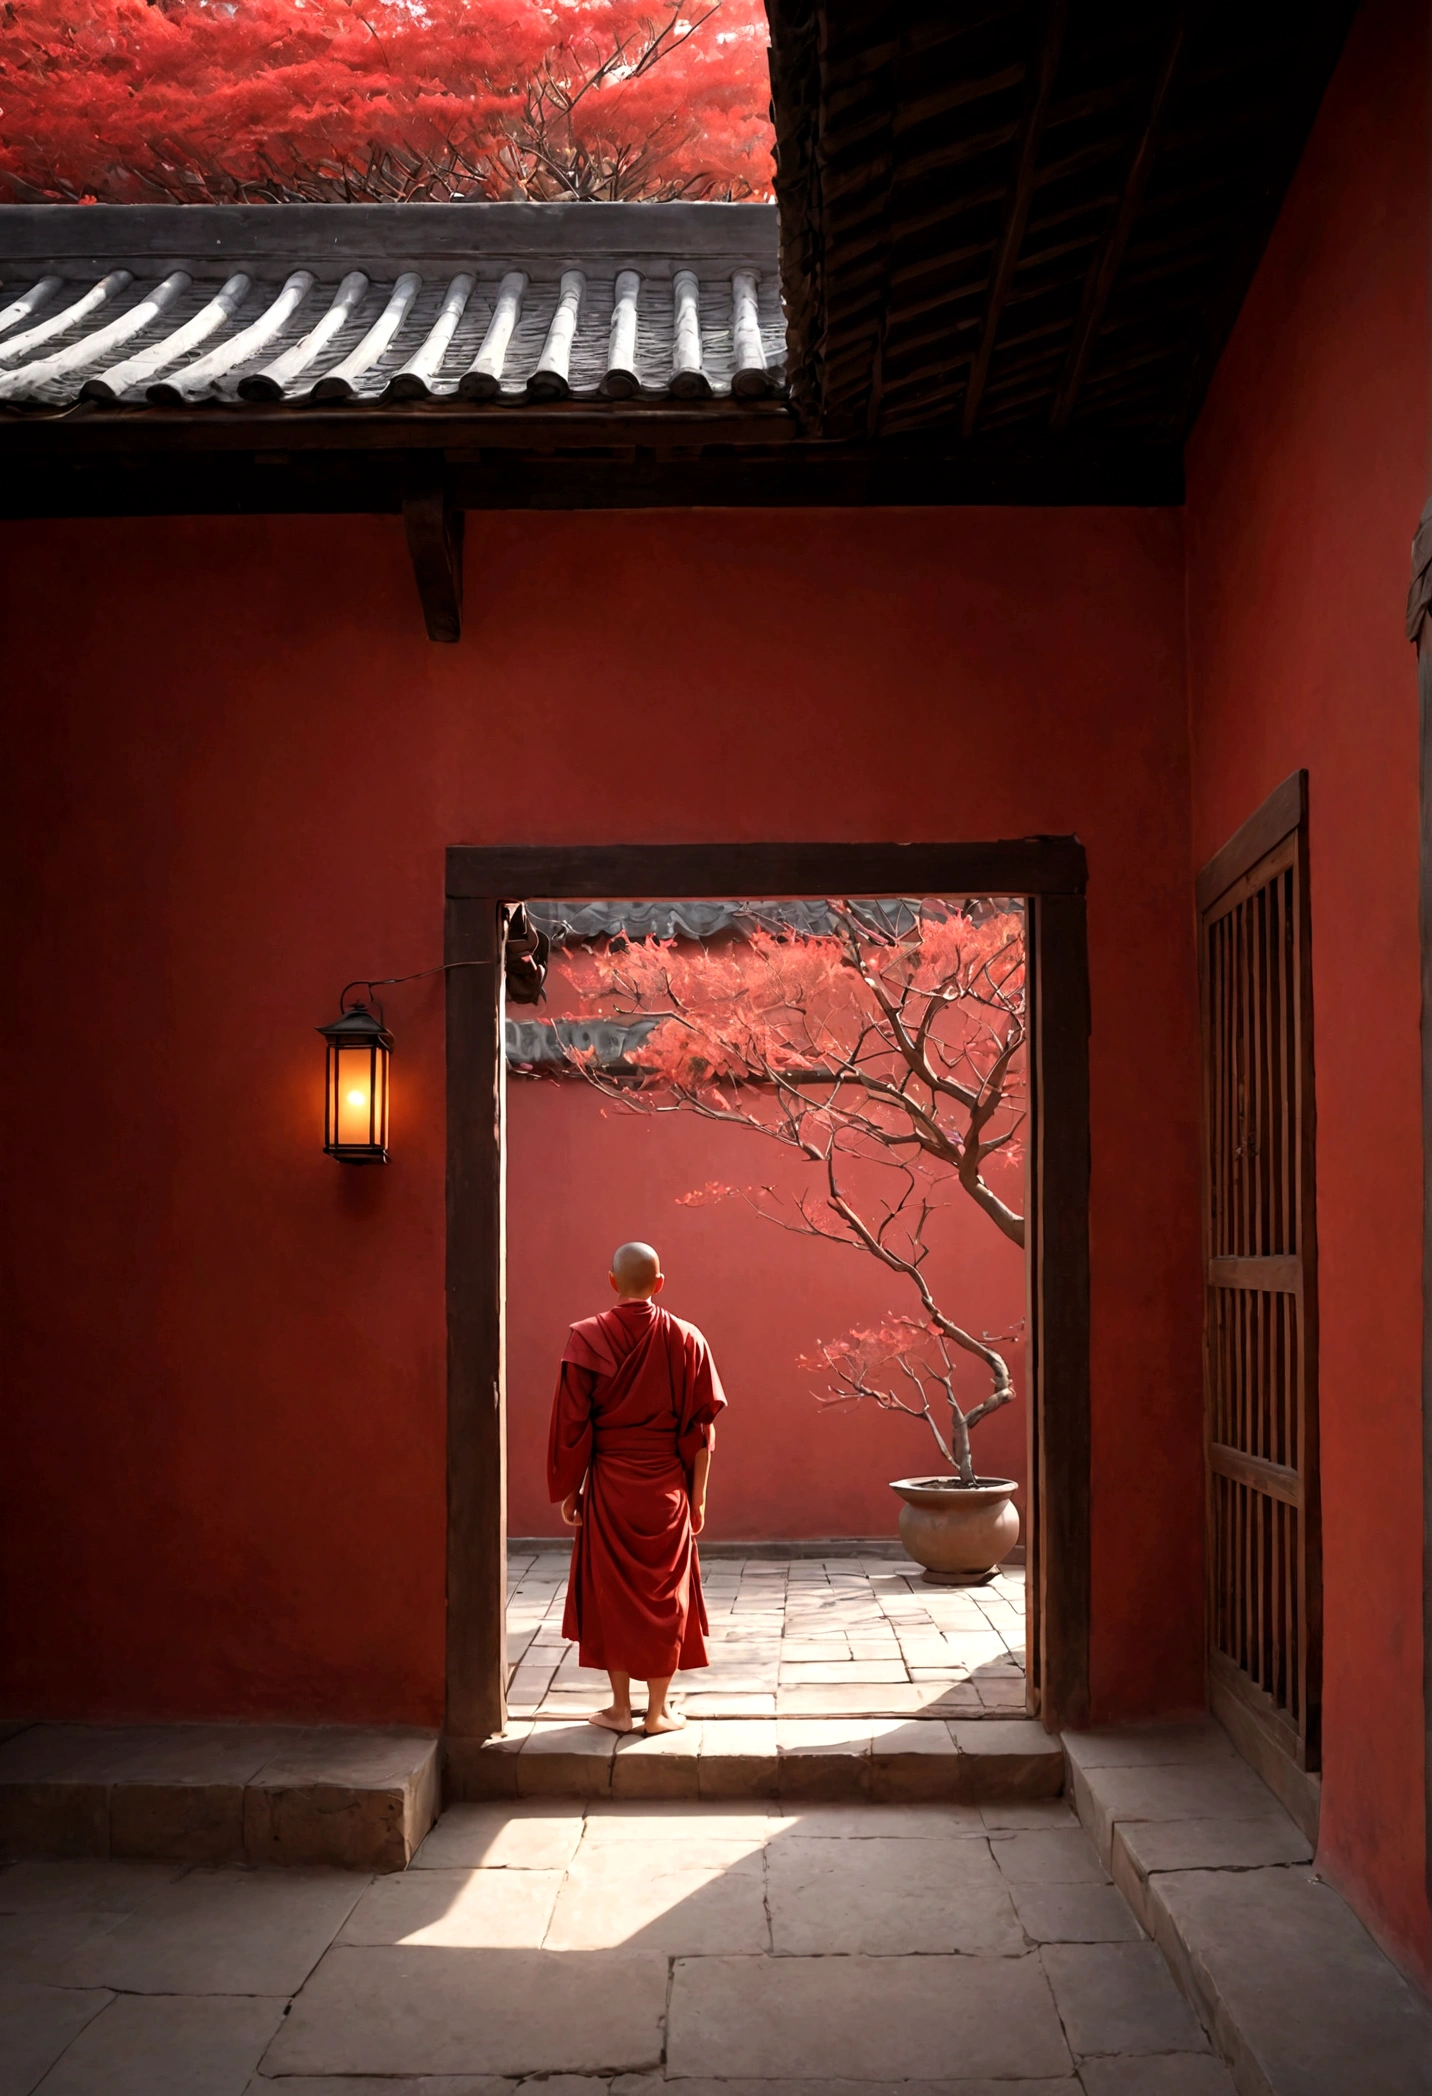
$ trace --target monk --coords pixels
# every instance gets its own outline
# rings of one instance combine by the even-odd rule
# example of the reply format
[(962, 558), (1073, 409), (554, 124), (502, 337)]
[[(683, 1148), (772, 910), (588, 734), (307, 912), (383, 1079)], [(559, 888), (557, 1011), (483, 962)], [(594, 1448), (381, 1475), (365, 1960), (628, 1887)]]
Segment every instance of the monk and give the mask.
[(703, 1529), (716, 1417), (726, 1402), (707, 1342), (699, 1331), (655, 1306), (664, 1281), (657, 1252), (647, 1244), (632, 1241), (616, 1250), (609, 1278), (617, 1306), (571, 1326), (553, 1405), (548, 1462), (550, 1495), (575, 1535), (562, 1634), (578, 1642), (581, 1665), (608, 1672), (612, 1701), (589, 1721), (622, 1734), (634, 1730), (630, 1683), (634, 1676), (648, 1685), (644, 1729), (649, 1736), (679, 1729), (686, 1721), (667, 1701), (674, 1672), (708, 1665), (704, 1634), (708, 1628), (694, 1538)]

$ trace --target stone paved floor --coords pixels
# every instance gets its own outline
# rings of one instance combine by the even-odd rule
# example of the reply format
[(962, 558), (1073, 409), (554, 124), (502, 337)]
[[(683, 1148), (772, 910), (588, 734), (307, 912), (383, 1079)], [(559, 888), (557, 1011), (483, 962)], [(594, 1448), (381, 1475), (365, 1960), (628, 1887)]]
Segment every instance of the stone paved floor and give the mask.
[[(926, 1586), (910, 1560), (849, 1555), (823, 1559), (706, 1557), (701, 1574), (711, 1623), (710, 1668), (677, 1677), (685, 1708), (696, 1717), (841, 1716), (854, 1715), (957, 1718), (1019, 1714), (1024, 1710), (1024, 1568), (1008, 1566), (986, 1587), (959, 1589)], [(582, 1669), (561, 1631), (569, 1549), (511, 1555), (508, 1616), (511, 1714), (516, 1718), (570, 1716), (592, 1707), (592, 1690), (606, 1688), (606, 1676)]]
[(1076, 2096), (1232, 2096), (1233, 2083), (1066, 1806), (682, 1806), (536, 1801), (451, 1808), (407, 1871), (384, 1877), (308, 1869), (250, 1870), (94, 1861), (17, 1863), (0, 1872), (0, 2096), (493, 2096), (520, 2088), (553, 2096), (717, 2096)]

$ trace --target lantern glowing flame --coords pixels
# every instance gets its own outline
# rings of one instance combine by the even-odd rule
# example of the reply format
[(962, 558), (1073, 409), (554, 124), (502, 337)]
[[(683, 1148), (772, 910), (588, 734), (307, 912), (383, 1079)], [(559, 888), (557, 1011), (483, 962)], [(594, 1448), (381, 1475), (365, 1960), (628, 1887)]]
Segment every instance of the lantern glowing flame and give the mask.
[(378, 1015), (360, 1003), (344, 1010), (338, 1021), (318, 1029), (327, 1043), (324, 1152), (342, 1162), (387, 1164), (389, 1071), (393, 1039)]

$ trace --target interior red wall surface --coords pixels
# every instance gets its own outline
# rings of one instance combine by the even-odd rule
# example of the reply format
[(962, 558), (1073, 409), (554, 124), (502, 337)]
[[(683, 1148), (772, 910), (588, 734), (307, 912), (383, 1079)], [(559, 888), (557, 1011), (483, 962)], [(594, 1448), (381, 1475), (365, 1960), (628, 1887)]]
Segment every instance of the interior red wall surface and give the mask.
[(1409, 543), (1427, 487), (1429, 130), (1426, 10), (1411, 0), (1374, 0), (1361, 11), (1270, 247), (1218, 373), (1189, 454), (1189, 615), (1196, 861), (1203, 862), (1290, 771), (1308, 768), (1316, 1084), (1325, 1628), (1323, 1806), (1319, 1861), (1403, 1958), (1432, 1979), (1432, 1936), (1423, 1884), (1422, 1525), (1420, 1410), (1422, 1151), (1420, 1146), (1417, 735), (1415, 661), (1403, 635)]
[(972, 511), (471, 516), (467, 629), (460, 647), (426, 642), (400, 526), (393, 518), (12, 523), (0, 535), (11, 722), (1, 839), (20, 939), (11, 952), (5, 1249), (11, 1289), (4, 1506), (4, 1709), (21, 1713), (439, 1721), (442, 1705), (444, 1550), (443, 1046), (439, 979), (386, 994), (396, 1036), (391, 1167), (363, 1172), (320, 1154), (321, 1045), (314, 1033), (350, 977), (403, 973), (441, 958), (444, 846), (489, 840), (938, 839), (1077, 832), (1089, 848), (1092, 1003), (1093, 1684), (1098, 1715), (1192, 1707), (1201, 1701), (1201, 1533), (1196, 1026), (1191, 934), (1181, 518), (1174, 512)]
[[(635, 1237), (658, 1243), (667, 1276), (662, 1305), (699, 1325), (711, 1342), (730, 1404), (721, 1423), (707, 1519), (712, 1539), (895, 1537), (898, 1505), (888, 1480), (946, 1468), (926, 1425), (863, 1407), (817, 1408), (821, 1379), (796, 1365), (819, 1342), (918, 1308), (913, 1291), (857, 1252), (795, 1236), (759, 1219), (743, 1200), (688, 1207), (678, 1197), (712, 1182), (796, 1192), (810, 1186), (810, 1174), (764, 1138), (683, 1115), (652, 1118), (607, 1105), (580, 1079), (510, 1081), (508, 1191), (508, 1411), (509, 1533), (518, 1536), (560, 1535), (563, 1527), (545, 1492), (546, 1443), (553, 1383), (569, 1323), (613, 1301), (606, 1276), (614, 1246)], [(1021, 1333), (1005, 1352), (1018, 1398), (977, 1426), (972, 1441), (980, 1474), (1026, 1479), (1025, 1256), (965, 1197), (949, 1191), (931, 1234), (929, 1277), (940, 1301), (974, 1333)], [(957, 1387), (966, 1408), (988, 1394), (989, 1378), (979, 1363), (962, 1365)], [(1020, 1207), (1022, 1170), (989, 1176), (1003, 1197)]]

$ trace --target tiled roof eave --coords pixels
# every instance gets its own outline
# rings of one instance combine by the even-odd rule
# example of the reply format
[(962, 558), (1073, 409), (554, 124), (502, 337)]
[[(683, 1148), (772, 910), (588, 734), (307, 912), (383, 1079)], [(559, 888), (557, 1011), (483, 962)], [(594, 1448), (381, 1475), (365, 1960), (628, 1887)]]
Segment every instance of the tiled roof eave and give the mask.
[(0, 216), (0, 404), (10, 415), (230, 413), (247, 424), (266, 411), (405, 417), (437, 413), (446, 419), (549, 415), (614, 417), (769, 408), (784, 401), (785, 332), (776, 267), (774, 207), (539, 206), (247, 207), (11, 207)]

